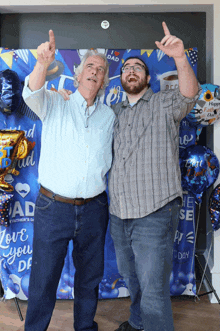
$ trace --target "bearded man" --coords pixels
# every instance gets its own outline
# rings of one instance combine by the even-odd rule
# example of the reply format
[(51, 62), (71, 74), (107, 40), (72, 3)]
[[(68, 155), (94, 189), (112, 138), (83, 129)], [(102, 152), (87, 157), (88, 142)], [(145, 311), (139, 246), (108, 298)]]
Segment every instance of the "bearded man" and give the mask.
[[(179, 123), (193, 108), (202, 90), (190, 65), (185, 54), (183, 41), (175, 36), (171, 35), (165, 21), (162, 24), (165, 35), (160, 42), (156, 41), (156, 46), (167, 55), (174, 58), (178, 74), (179, 87), (175, 89), (154, 93), (150, 87), (150, 76), (148, 67), (140, 57), (128, 57), (121, 68), (121, 84), (127, 95), (126, 100), (113, 106), (116, 117), (114, 125), (113, 162), (109, 175), (110, 217), (110, 230), (114, 244), (119, 272), (123, 277), (128, 287), (131, 299), (130, 314), (129, 320), (122, 323), (116, 331), (174, 331), (174, 326), (171, 306), (169, 282), (172, 266), (173, 242), (179, 219), (179, 213), (182, 203), (181, 175), (179, 165)], [(59, 92), (67, 101), (72, 91), (60, 90)]]
[(156, 42), (157, 47), (169, 56), (174, 58), (178, 72), (179, 88), (171, 90), (154, 93), (149, 85), (150, 77), (148, 68), (141, 58), (135, 57), (127, 59), (121, 68), (121, 83), (127, 95), (126, 100), (112, 107), (117, 115), (114, 126), (114, 156), (109, 178), (110, 214), (110, 230), (114, 243), (119, 272), (123, 277), (128, 287), (131, 299), (130, 314), (129, 320), (122, 323), (116, 331), (134, 331), (138, 330), (151, 331), (173, 331), (174, 327), (171, 306), (169, 281), (172, 268), (172, 257), (174, 236), (179, 220), (179, 213), (182, 202), (181, 176), (179, 166), (179, 125), (181, 120), (193, 109), (200, 92), (198, 83), (194, 73), (186, 57), (182, 40), (170, 34), (167, 25), (163, 21), (163, 27), (165, 35), (161, 42)]

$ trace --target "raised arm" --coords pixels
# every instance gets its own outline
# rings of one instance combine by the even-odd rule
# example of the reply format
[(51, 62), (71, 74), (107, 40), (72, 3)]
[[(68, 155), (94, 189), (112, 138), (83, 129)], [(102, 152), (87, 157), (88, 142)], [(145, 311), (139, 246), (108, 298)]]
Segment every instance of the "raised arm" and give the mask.
[(37, 62), (34, 68), (34, 69), (30, 75), (29, 82), (29, 88), (33, 91), (39, 90), (45, 83), (47, 71), (48, 68), (55, 58), (55, 38), (54, 34), (52, 30), (50, 30), (49, 33), (49, 42), (42, 43), (37, 49)]
[(198, 92), (198, 82), (193, 70), (190, 65), (185, 54), (183, 41), (175, 36), (171, 35), (169, 29), (164, 21), (162, 24), (165, 36), (160, 42), (156, 41), (155, 43), (159, 49), (163, 51), (167, 56), (173, 57), (176, 64), (178, 74), (179, 86), (180, 91), (182, 95), (189, 98), (193, 98)]

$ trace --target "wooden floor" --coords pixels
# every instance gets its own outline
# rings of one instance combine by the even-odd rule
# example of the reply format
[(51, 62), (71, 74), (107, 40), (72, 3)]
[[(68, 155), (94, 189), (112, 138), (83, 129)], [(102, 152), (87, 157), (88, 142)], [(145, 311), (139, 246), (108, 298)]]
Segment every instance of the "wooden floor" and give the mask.
[[(172, 297), (172, 303), (175, 327), (175, 331), (220, 331), (220, 304), (211, 304), (208, 299), (207, 295), (200, 297), (200, 301), (195, 301), (194, 297), (183, 296), (177, 297)], [(99, 326), (99, 331), (113, 331), (124, 321), (128, 319), (129, 315), (130, 298), (120, 298), (119, 299), (99, 300), (97, 312), (95, 319)], [(57, 300), (52, 319), (48, 331), (73, 331), (73, 300)], [(14, 299), (0, 302), (0, 331), (24, 331), (24, 321), (21, 321), (18, 314)], [(18, 300), (21, 311), (24, 319), (27, 307), (27, 302)]]

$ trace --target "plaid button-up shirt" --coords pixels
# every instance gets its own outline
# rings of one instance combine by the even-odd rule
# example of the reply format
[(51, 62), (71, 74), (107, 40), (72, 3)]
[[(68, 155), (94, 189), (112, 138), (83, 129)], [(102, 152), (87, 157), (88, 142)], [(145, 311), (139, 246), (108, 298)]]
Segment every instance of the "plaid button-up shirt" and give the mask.
[(114, 106), (114, 110), (117, 116), (114, 127), (114, 154), (112, 167), (109, 176), (110, 213), (122, 219), (137, 218), (143, 217), (157, 210), (178, 196), (182, 197), (181, 176), (179, 165), (179, 126), (180, 122), (193, 108), (201, 92), (201, 87), (195, 99), (190, 99), (185, 97), (180, 94), (179, 89), (154, 93), (150, 87), (132, 108), (127, 99), (123, 102)]

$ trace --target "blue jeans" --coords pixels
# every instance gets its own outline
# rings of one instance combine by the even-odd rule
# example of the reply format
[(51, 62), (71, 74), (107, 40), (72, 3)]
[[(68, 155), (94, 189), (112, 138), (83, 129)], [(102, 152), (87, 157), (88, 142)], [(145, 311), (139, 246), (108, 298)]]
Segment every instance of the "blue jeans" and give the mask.
[(75, 269), (74, 290), (74, 327), (76, 331), (97, 331), (98, 327), (96, 322), (94, 322), (98, 299), (98, 288), (103, 276), (104, 264), (104, 249), (105, 237), (108, 221), (108, 205), (106, 191), (85, 205), (77, 206), (67, 203), (58, 202), (39, 193), (36, 202), (34, 229), (33, 249), (31, 275), (30, 277), (28, 306), (25, 324), (25, 331), (44, 331), (48, 328), (56, 300), (56, 292), (67, 252), (69, 241), (73, 240), (74, 249), (72, 254)]
[(176, 231), (179, 219), (179, 213), (181, 206), (181, 198), (176, 198), (162, 208), (151, 214), (139, 219), (127, 219), (123, 220), (113, 215), (110, 215), (110, 230), (114, 244), (119, 272), (122, 276), (127, 284), (131, 300), (129, 324), (134, 328), (147, 331), (174, 331), (170, 294), (169, 280), (172, 269), (172, 260), (174, 236)]

